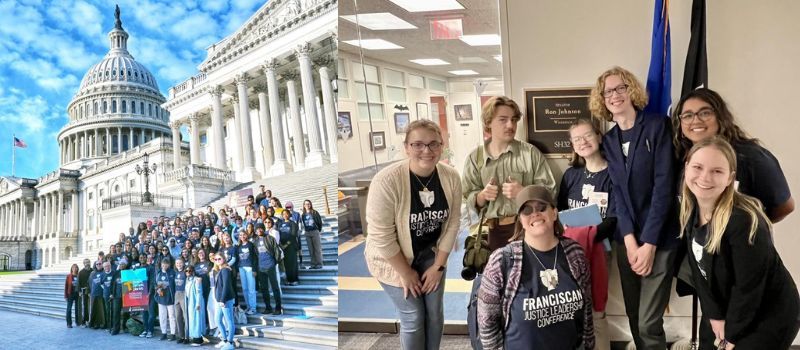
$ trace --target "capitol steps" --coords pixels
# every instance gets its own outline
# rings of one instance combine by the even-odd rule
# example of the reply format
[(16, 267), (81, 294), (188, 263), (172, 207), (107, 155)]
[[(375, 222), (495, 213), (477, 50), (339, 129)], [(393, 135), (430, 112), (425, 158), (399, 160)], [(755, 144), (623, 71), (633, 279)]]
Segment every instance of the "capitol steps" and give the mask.
[[(315, 168), (296, 171), (289, 174), (271, 177), (241, 184), (232, 189), (229, 193), (244, 189), (251, 188), (254, 196), (258, 194), (259, 186), (263, 184), (267, 189), (271, 190), (274, 196), (280, 199), (282, 206), (288, 201), (293, 202), (296, 211), (300, 211), (304, 200), (308, 199), (312, 201), (314, 208), (321, 213), (325, 213), (325, 204), (322, 187), (327, 187), (327, 197), (331, 212), (335, 214), (338, 203), (337, 195), (338, 185), (337, 179), (338, 164), (334, 163)], [(217, 209), (228, 203), (228, 193), (214, 200), (202, 208), (210, 205)]]
[[(338, 225), (335, 217), (323, 217), (324, 227), (321, 235), (325, 267), (318, 270), (301, 269), (309, 264), (309, 255), (305, 240), (302, 239), (304, 262), (299, 273), (299, 286), (285, 286), (285, 278), (282, 278), (283, 305), (284, 315), (266, 315), (257, 313), (248, 317), (248, 324), (237, 325), (236, 343), (239, 347), (255, 349), (297, 349), (320, 350), (335, 349), (338, 344), (338, 268), (337, 241)], [(85, 253), (47, 268), (28, 273), (0, 276), (0, 309), (60, 319), (64, 319), (66, 304), (63, 298), (64, 279), (71, 263), (76, 263), (81, 267), (83, 258), (96, 259), (96, 253)], [(260, 293), (257, 293), (258, 309), (264, 308), (263, 300)], [(157, 337), (160, 331), (158, 325), (155, 329)], [(243, 303), (243, 295), (239, 292), (239, 298)]]

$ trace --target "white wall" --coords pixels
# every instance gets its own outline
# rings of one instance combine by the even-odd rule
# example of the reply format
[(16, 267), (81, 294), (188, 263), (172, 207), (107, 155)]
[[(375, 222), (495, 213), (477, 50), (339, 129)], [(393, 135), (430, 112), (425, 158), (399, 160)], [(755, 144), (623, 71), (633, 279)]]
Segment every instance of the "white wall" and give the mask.
[[(431, 96), (441, 96), (445, 99), (450, 148), (453, 153), (451, 164), (460, 170), (467, 155), (482, 139), (482, 127), (480, 123), (480, 101), (473, 84), (476, 79), (486, 80), (488, 84), (482, 95), (497, 95), (503, 93), (503, 81), (498, 77), (454, 78), (450, 79), (394, 64), (365, 57), (365, 63), (378, 67), (382, 85), (385, 120), (373, 121), (372, 125), (373, 131), (385, 131), (387, 145), (386, 149), (377, 151), (377, 164), (404, 158), (403, 142), (405, 135), (396, 133), (394, 122), (394, 113), (399, 111), (393, 108), (398, 102), (387, 102), (383, 79), (383, 70), (387, 68), (405, 73), (406, 89), (406, 103), (401, 103), (409, 108), (411, 122), (417, 119), (416, 102), (423, 102), (429, 105), (429, 118), (438, 123), (438, 116), (434, 116), (430, 100)], [(345, 61), (346, 79), (340, 71), (339, 78), (348, 80), (349, 98), (344, 98), (340, 92), (337, 102), (339, 111), (346, 111), (351, 113), (353, 137), (346, 140), (338, 139), (339, 164), (340, 172), (372, 166), (375, 162), (370, 147), (368, 136), (370, 129), (369, 122), (359, 120), (356, 91), (352, 71), (354, 62), (360, 62), (358, 56), (340, 51), (339, 58)], [(453, 105), (472, 104), (473, 117), (472, 121), (456, 121)], [(412, 88), (408, 83), (408, 73), (426, 77), (426, 88)], [(447, 91), (437, 91), (429, 88), (427, 78), (447, 81)]]
[[(707, 23), (709, 86), (719, 92), (728, 102), (740, 124), (752, 135), (761, 139), (780, 161), (795, 198), (800, 197), (800, 165), (796, 160), (796, 139), (800, 124), (795, 112), (796, 90), (800, 77), (800, 41), (800, 22), (795, 19), (800, 10), (800, 2), (789, 0), (762, 2), (733, 0), (729, 1), (708, 1)], [(592, 86), (598, 75), (612, 66), (619, 65), (632, 71), (644, 82), (649, 64), (653, 9), (653, 1), (610, 1), (600, 2), (588, 0), (560, 1), (521, 1), (501, 0), (501, 23), (506, 94), (518, 101), (524, 101), (523, 88), (578, 86)], [(673, 103), (679, 99), (689, 34), (692, 1), (672, 1), (670, 12), (672, 43)], [(800, 213), (796, 212), (775, 227), (776, 245), (781, 256), (796, 281), (800, 281), (800, 257), (792, 249), (800, 245), (800, 237), (789, 228), (800, 226)], [(673, 296), (670, 314), (689, 315), (688, 297), (677, 302)], [(625, 313), (618, 296), (612, 294), (608, 311), (619, 316)], [(555, 172), (560, 174), (566, 166), (566, 160), (551, 160)], [(668, 328), (675, 324), (680, 329), (666, 332), (687, 334), (688, 326), (668, 322)], [(526, 129), (523, 125), (518, 132), (519, 137), (524, 137)], [(618, 286), (618, 281), (611, 281), (611, 288)], [(619, 335), (622, 328), (611, 333)]]

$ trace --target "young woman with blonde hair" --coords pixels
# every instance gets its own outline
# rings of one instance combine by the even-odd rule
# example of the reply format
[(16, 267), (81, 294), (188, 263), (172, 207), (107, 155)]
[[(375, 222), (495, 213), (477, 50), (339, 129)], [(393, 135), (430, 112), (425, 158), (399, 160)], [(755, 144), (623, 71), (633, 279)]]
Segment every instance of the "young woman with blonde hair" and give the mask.
[(215, 285), (214, 290), (215, 294), (213, 299), (217, 304), (214, 317), (220, 332), (223, 345), (220, 347), (225, 350), (235, 348), (233, 343), (235, 331), (234, 325), (233, 312), (235, 280), (233, 279), (232, 270), (228, 265), (224, 257), (220, 254), (213, 255), (214, 267), (213, 269), (214, 273)]
[(737, 347), (743, 349), (788, 349), (798, 333), (800, 309), (800, 296), (791, 275), (783, 264), (773, 244), (771, 223), (757, 199), (738, 192), (734, 187), (735, 171), (737, 167), (736, 155), (730, 144), (721, 138), (713, 137), (698, 142), (687, 152), (680, 213), (681, 235), (688, 249), (693, 282), (699, 298), (704, 317), (710, 322), (701, 324), (701, 338), (700, 349), (715, 349), (712, 339), (723, 343), (726, 349)]

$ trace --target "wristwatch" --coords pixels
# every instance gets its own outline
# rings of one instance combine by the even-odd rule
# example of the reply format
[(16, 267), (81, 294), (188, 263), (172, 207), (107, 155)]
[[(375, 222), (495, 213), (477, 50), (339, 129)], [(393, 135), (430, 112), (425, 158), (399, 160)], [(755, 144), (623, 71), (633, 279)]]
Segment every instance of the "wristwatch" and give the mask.
[(445, 270), (445, 266), (443, 265), (439, 265), (437, 270), (440, 272), (444, 271)]

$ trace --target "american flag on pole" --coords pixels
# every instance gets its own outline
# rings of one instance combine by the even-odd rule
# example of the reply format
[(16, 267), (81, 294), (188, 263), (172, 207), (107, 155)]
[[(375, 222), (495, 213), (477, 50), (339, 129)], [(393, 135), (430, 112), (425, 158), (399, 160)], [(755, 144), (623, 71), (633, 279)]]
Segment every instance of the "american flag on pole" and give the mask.
[(16, 147), (23, 148), (27, 148), (27, 144), (22, 140), (16, 137), (14, 137), (14, 146)]

